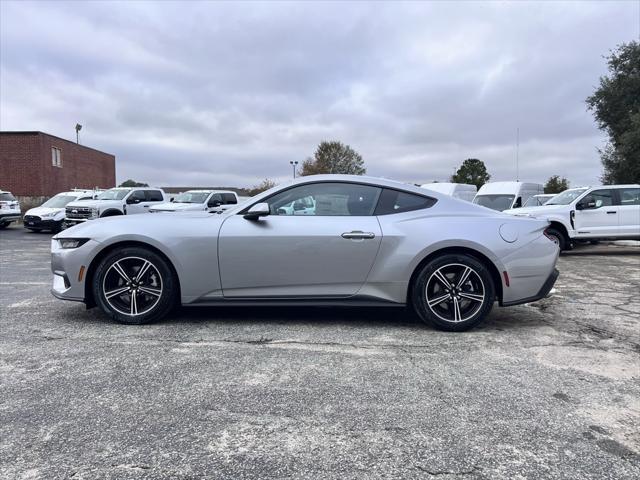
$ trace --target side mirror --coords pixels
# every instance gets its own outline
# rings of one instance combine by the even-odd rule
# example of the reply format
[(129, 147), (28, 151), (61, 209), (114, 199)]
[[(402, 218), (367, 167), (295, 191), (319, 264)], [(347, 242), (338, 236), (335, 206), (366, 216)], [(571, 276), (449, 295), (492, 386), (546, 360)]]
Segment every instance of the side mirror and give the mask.
[(175, 198), (176, 197), (170, 197), (169, 201), (172, 202), (174, 202)]
[(139, 204), (141, 200), (137, 198), (131, 198), (131, 197), (127, 199), (126, 203), (129, 204)]
[(258, 203), (253, 205), (244, 216), (245, 219), (252, 220), (256, 220), (260, 217), (267, 216), (270, 214), (270, 206), (266, 203)]
[(576, 205), (576, 210), (583, 210), (585, 207), (583, 203), (582, 202), (578, 202)]
[(222, 205), (222, 202), (218, 200), (214, 200), (214, 201), (208, 203), (208, 207), (210, 208), (214, 208), (219, 207)]

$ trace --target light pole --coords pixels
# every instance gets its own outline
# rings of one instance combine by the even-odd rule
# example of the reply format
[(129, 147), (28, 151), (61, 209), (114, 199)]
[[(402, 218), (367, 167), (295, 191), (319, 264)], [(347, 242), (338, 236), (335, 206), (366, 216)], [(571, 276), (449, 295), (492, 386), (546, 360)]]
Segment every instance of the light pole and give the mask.
[(79, 144), (79, 132), (82, 128), (82, 125), (81, 125), (77, 123), (75, 128), (77, 139), (77, 144)]
[(298, 164), (298, 161), (291, 161), (289, 162), (292, 166), (293, 170), (293, 177), (295, 180), (296, 176), (296, 168)]

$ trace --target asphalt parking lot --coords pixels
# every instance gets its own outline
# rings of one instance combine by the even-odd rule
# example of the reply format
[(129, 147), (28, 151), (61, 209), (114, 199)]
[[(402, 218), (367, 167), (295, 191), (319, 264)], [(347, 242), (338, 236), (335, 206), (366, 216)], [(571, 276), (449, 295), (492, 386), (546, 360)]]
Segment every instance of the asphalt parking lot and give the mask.
[(0, 477), (9, 479), (181, 478), (491, 478), (572, 478), (614, 479), (640, 478), (640, 252), (637, 247), (583, 247), (561, 257), (558, 266), (561, 274), (553, 296), (532, 305), (495, 309), (483, 327), (461, 334), (439, 332), (424, 326), (402, 309), (184, 309), (162, 324), (126, 327), (107, 321), (98, 310), (56, 300), (50, 295), (49, 234), (28, 233), (15, 225), (0, 232)]

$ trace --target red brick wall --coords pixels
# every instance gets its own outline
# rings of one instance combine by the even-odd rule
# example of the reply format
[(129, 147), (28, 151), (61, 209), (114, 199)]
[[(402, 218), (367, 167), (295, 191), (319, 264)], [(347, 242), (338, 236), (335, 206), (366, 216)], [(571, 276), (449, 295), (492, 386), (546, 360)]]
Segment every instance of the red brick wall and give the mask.
[[(110, 188), (115, 186), (115, 156), (42, 133), (16, 133), (2, 132), (0, 136), (0, 189), (7, 190), (18, 196), (51, 196), (57, 193), (74, 188)], [(61, 149), (62, 168), (52, 166), (52, 146)]]

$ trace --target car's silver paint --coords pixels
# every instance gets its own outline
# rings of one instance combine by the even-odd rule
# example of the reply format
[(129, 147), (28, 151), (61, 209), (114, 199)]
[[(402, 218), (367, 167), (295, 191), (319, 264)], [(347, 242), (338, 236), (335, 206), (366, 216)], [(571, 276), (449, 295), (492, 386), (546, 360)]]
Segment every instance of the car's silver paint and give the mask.
[[(506, 270), (510, 278), (510, 286), (502, 285), (504, 303), (509, 303), (535, 296), (554, 268), (559, 248), (542, 234), (548, 222), (529, 218), (513, 217), (417, 187), (383, 179), (340, 175), (321, 175), (301, 178), (271, 189), (221, 214), (198, 212), (170, 216), (144, 215), (105, 218), (74, 226), (53, 238), (91, 238), (89, 242), (76, 249), (62, 251), (54, 239), (52, 243), (52, 271), (67, 275), (70, 288), (62, 288), (57, 280), (52, 293), (60, 298), (82, 301), (86, 295), (84, 281), (77, 281), (81, 266), (88, 268), (103, 249), (122, 242), (135, 242), (149, 245), (164, 254), (174, 267), (179, 278), (182, 304), (243, 299), (318, 299), (354, 297), (405, 304), (411, 275), (427, 256), (444, 248), (461, 247), (476, 251), (491, 261), (500, 275)], [(243, 218), (244, 212), (274, 193), (299, 184), (325, 181), (356, 182), (407, 191), (436, 198), (438, 203), (428, 209), (375, 217), (267, 216), (253, 221)], [(504, 224), (517, 233), (517, 239), (509, 244), (500, 235), (500, 228)], [(341, 234), (355, 231), (374, 233), (374, 238), (345, 239)]]

